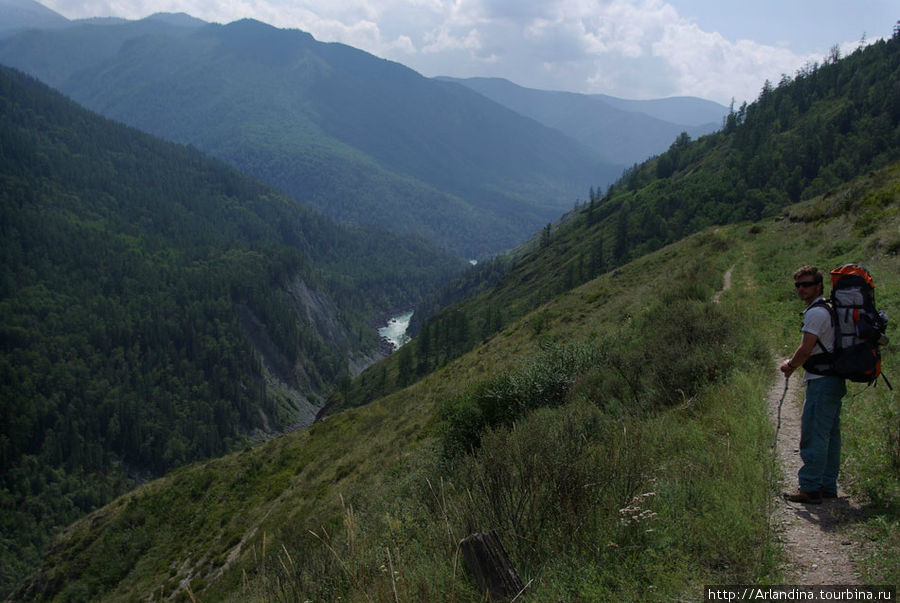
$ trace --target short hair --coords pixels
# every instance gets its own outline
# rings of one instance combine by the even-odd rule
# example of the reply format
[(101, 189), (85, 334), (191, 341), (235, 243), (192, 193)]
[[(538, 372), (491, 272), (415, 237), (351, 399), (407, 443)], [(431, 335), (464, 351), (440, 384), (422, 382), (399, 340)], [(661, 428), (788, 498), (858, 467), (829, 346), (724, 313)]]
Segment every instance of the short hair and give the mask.
[(817, 284), (822, 284), (824, 280), (823, 274), (821, 272), (816, 266), (806, 265), (796, 270), (793, 275), (795, 281), (810, 275)]

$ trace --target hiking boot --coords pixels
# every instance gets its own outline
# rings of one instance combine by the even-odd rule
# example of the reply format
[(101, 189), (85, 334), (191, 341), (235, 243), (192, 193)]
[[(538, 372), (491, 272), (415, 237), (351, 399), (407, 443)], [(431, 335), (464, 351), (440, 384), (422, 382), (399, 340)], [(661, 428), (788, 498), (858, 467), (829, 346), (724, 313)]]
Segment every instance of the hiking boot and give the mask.
[(838, 498), (838, 494), (835, 492), (830, 492), (822, 490), (820, 493), (822, 499), (834, 499)]
[(783, 497), (790, 502), (798, 502), (808, 504), (821, 504), (822, 499), (819, 491), (804, 491), (799, 489), (793, 493), (783, 493)]

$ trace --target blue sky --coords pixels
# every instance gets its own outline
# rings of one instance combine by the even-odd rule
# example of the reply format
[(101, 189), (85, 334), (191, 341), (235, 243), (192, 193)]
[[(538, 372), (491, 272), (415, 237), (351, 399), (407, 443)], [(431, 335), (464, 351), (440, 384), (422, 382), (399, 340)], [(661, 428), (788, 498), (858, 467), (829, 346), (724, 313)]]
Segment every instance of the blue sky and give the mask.
[(249, 17), (280, 27), (303, 29), (322, 41), (342, 42), (404, 64), (426, 75), (504, 77), (527, 87), (604, 94), (635, 99), (694, 95), (727, 104), (755, 100), (766, 79), (775, 82), (812, 62), (821, 62), (835, 44), (846, 54), (853, 51), (864, 37), (869, 42), (890, 36), (900, 16), (897, 0), (813, 0), (761, 0), (734, 2), (711, 0), (43, 0), (43, 4), (70, 18), (101, 16), (140, 18), (156, 12), (184, 12), (204, 20), (222, 23)]
[(900, 19), (900, 2), (883, 0), (867, 0), (853, 1), (819, 0), (815, 2), (784, 0), (756, 0), (752, 2), (724, 2), (713, 0), (669, 0), (682, 17), (694, 20), (704, 31), (717, 31), (729, 40), (750, 39), (760, 44), (787, 47), (797, 53), (820, 53), (838, 43), (859, 41), (864, 34), (871, 39), (891, 36), (894, 23)]

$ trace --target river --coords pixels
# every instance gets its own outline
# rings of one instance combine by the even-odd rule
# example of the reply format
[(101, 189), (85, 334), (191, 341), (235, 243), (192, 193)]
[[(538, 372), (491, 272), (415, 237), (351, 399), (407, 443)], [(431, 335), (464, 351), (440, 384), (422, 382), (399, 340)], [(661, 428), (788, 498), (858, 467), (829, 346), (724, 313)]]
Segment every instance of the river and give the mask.
[(393, 317), (388, 321), (387, 325), (378, 329), (379, 334), (391, 344), (395, 351), (410, 340), (407, 331), (413, 312), (409, 311), (398, 316)]

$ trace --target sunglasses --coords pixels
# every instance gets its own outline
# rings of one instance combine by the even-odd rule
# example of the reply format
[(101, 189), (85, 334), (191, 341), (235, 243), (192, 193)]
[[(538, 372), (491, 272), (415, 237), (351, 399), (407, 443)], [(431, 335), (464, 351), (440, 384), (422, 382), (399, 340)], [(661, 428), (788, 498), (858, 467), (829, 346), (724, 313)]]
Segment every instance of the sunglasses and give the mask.
[(798, 289), (802, 287), (811, 287), (817, 285), (818, 283), (814, 281), (803, 281), (801, 282), (795, 282), (795, 287)]

